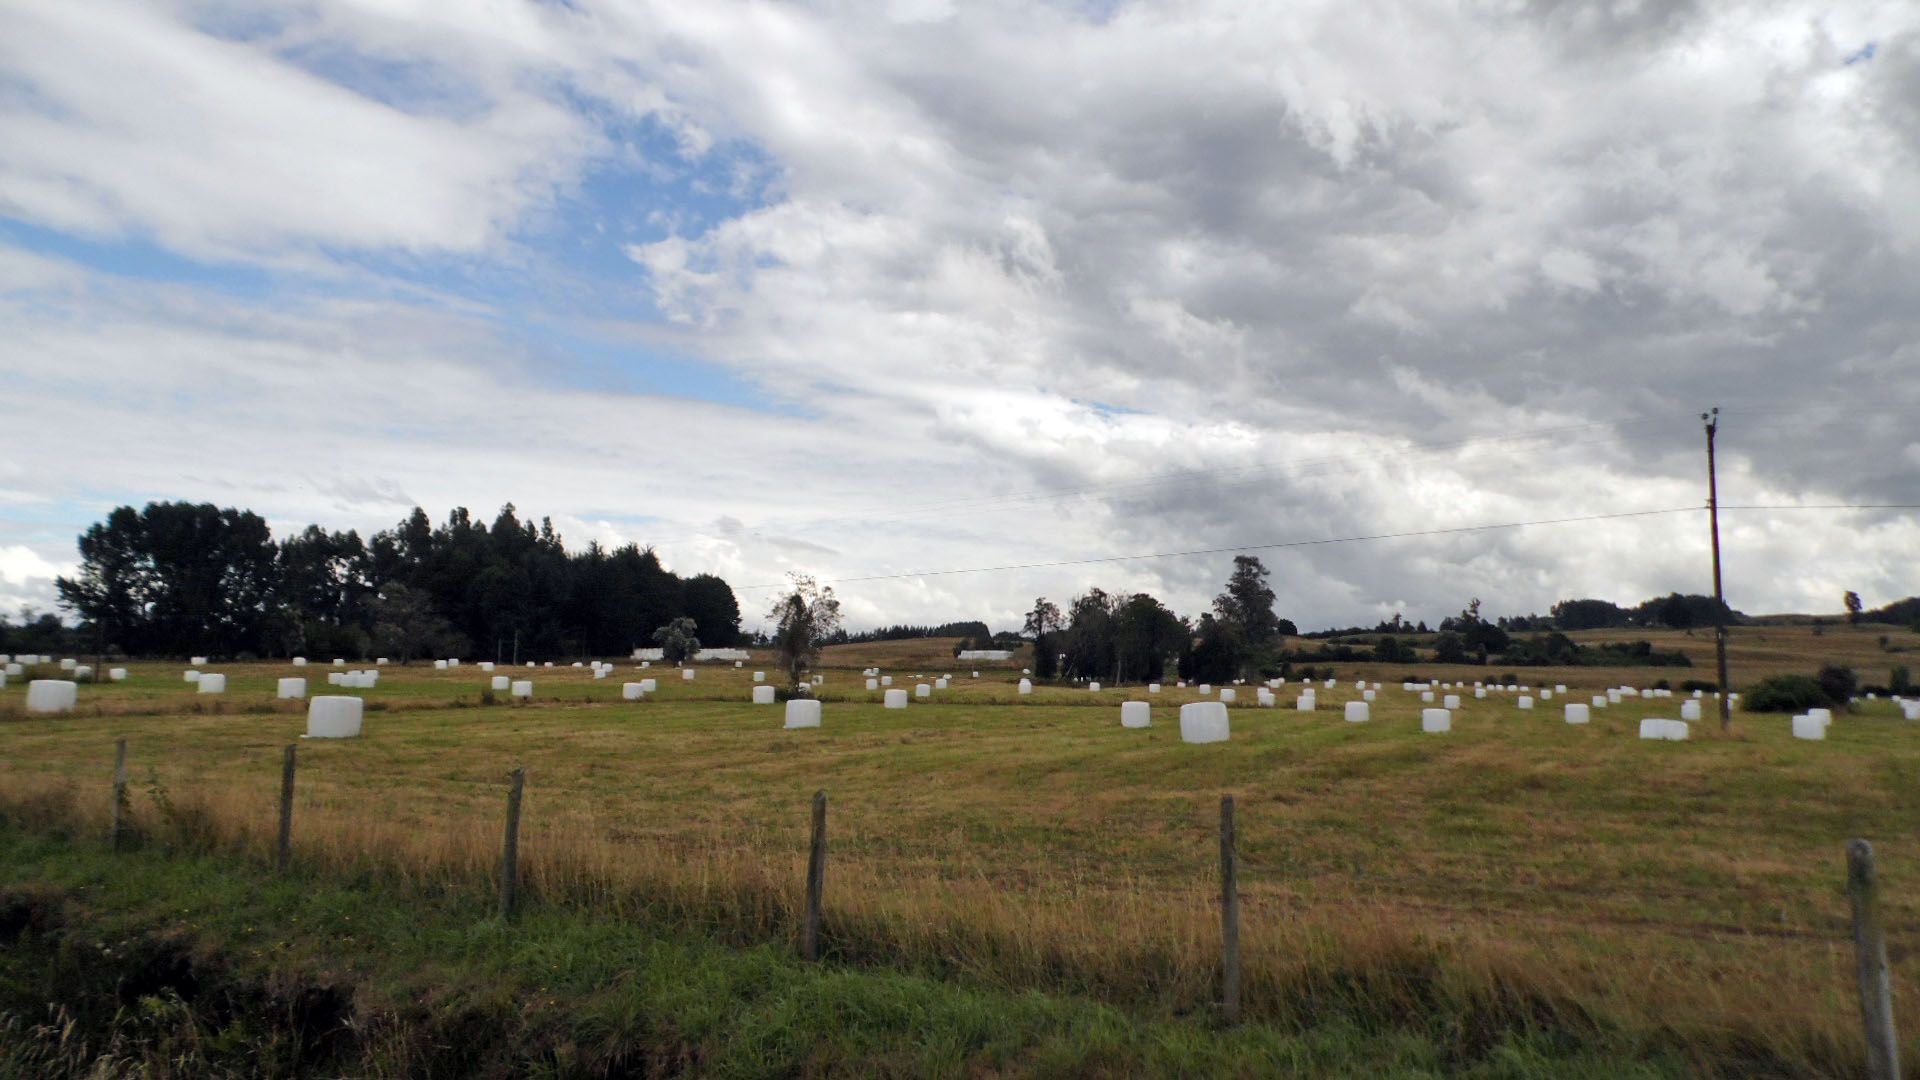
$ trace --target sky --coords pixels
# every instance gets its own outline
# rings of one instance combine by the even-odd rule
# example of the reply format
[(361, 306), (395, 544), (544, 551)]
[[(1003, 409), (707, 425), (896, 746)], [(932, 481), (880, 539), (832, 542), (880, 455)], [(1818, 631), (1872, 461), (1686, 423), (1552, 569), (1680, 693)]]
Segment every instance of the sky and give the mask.
[(651, 544), (672, 570), (725, 576), (753, 627), (790, 571), (834, 582), (850, 626), (977, 619), (1014, 629), (1035, 597), (1148, 590), (1185, 615), (1203, 611), (1243, 548), (1265, 560), (1282, 614), (1307, 627), (1440, 618), (1479, 596), (1493, 613), (1545, 612), (1557, 599), (1711, 591), (1701, 411), (1718, 406), (1721, 502), (1722, 524), (1728, 602), (1745, 612), (1836, 611), (1849, 588), (1876, 606), (1920, 587), (1920, 4), (1860, 2), (1033, 0), (677, 0), (0, 0), (0, 610), (50, 606), (79, 532), (117, 505), (178, 498), (255, 509), (276, 527), (389, 528), (416, 506), (551, 517), (569, 544)]

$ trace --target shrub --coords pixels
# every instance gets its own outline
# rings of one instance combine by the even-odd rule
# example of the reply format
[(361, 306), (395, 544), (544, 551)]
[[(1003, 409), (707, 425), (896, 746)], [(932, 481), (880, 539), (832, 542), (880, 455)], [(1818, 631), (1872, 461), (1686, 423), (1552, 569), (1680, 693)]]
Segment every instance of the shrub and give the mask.
[(1787, 675), (1766, 679), (1747, 690), (1742, 697), (1742, 703), (1749, 712), (1802, 712), (1809, 708), (1827, 705), (1831, 702), (1820, 682), (1809, 676)]
[(1905, 695), (1913, 692), (1914, 687), (1908, 667), (1904, 665), (1895, 665), (1890, 672), (1888, 686), (1889, 692), (1895, 695)]
[(1681, 689), (1686, 692), (1700, 691), (1709, 693), (1718, 691), (1718, 684), (1714, 682), (1694, 679), (1689, 679), (1682, 682)]
[(1844, 705), (1859, 691), (1859, 681), (1857, 675), (1851, 668), (1838, 665), (1825, 665), (1819, 671), (1815, 678), (1831, 704)]

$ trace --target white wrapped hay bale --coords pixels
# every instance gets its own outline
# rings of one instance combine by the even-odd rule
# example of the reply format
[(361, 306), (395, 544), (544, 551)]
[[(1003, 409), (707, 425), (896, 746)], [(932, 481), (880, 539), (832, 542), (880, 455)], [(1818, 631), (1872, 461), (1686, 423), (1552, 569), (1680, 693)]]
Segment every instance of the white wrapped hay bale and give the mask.
[(386, 666), (389, 662), (388, 657), (378, 657), (375, 661), (376, 666)]
[(607, 677), (609, 673), (608, 669), (595, 669), (592, 674), (592, 678), (596, 680), (603, 680)]
[(822, 712), (822, 704), (818, 699), (804, 698), (794, 698), (786, 703), (784, 718), (784, 729), (821, 728)]
[(337, 686), (344, 685), (345, 673), (341, 672), (330, 672), (326, 675), (328, 684)]
[(914, 687), (914, 696), (919, 699), (926, 699), (930, 698), (931, 692), (930, 684), (920, 683)]
[(310, 700), (306, 738), (348, 738), (360, 736), (362, 732), (364, 709), (363, 699), (349, 696), (317, 696)]
[(1680, 712), (1682, 720), (1691, 721), (1699, 721), (1702, 717), (1702, 707), (1699, 701), (1689, 699), (1682, 702)]
[(307, 659), (303, 656), (297, 656), (292, 658), (292, 666), (299, 667), (303, 667), (307, 665)]
[[(208, 656), (195, 656), (190, 658), (190, 666), (198, 668), (206, 666), (210, 661)], [(43, 657), (42, 662), (46, 662)]]
[(879, 683), (877, 678), (869, 678), (865, 680), (865, 689), (871, 691), (879, 689)]
[(1427, 708), (1422, 710), (1422, 732), (1427, 733), (1446, 733), (1451, 731), (1451, 713), (1443, 708)]
[(654, 677), (640, 680), (640, 684), (643, 693), (650, 694), (657, 692), (657, 681)]
[(734, 663), (734, 667), (737, 669), (743, 668), (743, 661), (736, 660)]
[(449, 669), (458, 669), (461, 665), (461, 660), (457, 658), (449, 658), (447, 661), (447, 665)]
[(695, 677), (695, 669), (691, 668), (686, 668), (681, 671), (682, 681), (694, 681)]
[(1262, 707), (1276, 707), (1277, 699), (1273, 691), (1264, 686), (1256, 688), (1256, 703)]
[(1807, 715), (1813, 718), (1823, 725), (1831, 725), (1832, 721), (1832, 714), (1830, 710), (1826, 708), (1810, 708)]
[(1595, 709), (1603, 709), (1607, 707), (1609, 700), (1605, 695), (1593, 695), (1590, 700), (1591, 707)]
[(1531, 696), (1521, 695), (1516, 699), (1516, 707), (1522, 710), (1531, 710), (1534, 706), (1534, 700)]
[(1569, 724), (1585, 724), (1589, 722), (1590, 716), (1589, 706), (1581, 703), (1565, 703), (1564, 708), (1564, 714), (1565, 722)]
[(510, 676), (504, 675), (495, 675), (490, 678), (489, 688), (494, 691), (510, 691), (512, 681)]
[(1553, 693), (1564, 694), (1567, 692), (1567, 684), (1555, 684), (1553, 688)]
[(1021, 695), (1031, 695), (1033, 691), (1033, 686), (1030, 680), (1026, 678), (1022, 678), (1017, 685), (1017, 692)]
[(495, 662), (481, 661), (478, 665), (481, 672), (491, 674), (496, 670), (496, 666)]
[(1211, 684), (1207, 683), (1201, 683), (1198, 688), (1198, 692), (1202, 695), (1211, 695), (1213, 688)]
[[(573, 668), (582, 668), (584, 665), (580, 662), (576, 661), (569, 665)], [(437, 662), (438, 665), (444, 667), (444, 662)]]
[(1902, 701), (1901, 706), (1904, 719), (1911, 721), (1920, 721), (1920, 701)]
[(226, 691), (227, 680), (225, 674), (213, 673), (202, 674), (198, 682), (197, 692), (201, 694), (222, 694)]
[(29, 713), (48, 714), (70, 712), (76, 707), (78, 683), (68, 680), (31, 680), (28, 685), (25, 706)]
[(1432, 690), (1421, 691), (1420, 698), (1423, 703), (1433, 703), (1436, 699), (1436, 695)]
[(1162, 690), (1162, 684), (1157, 682), (1149, 684), (1147, 689), (1149, 694), (1159, 694)]
[(1299, 695), (1296, 700), (1296, 711), (1308, 712), (1315, 710), (1316, 702), (1314, 693), (1310, 690)]
[(1377, 692), (1372, 689), (1362, 690), (1362, 700), (1369, 703), (1374, 702), (1377, 696)]
[(1554, 693), (1550, 690), (1542, 690), (1540, 693), (1540, 697), (1542, 701), (1548, 701), (1553, 699)]
[(622, 688), (622, 698), (629, 701), (641, 700), (646, 692), (641, 682), (625, 682)]
[(307, 680), (299, 677), (279, 678), (277, 682), (276, 698), (281, 700), (294, 699), (304, 699), (307, 694)]
[(1455, 694), (1448, 694), (1443, 697), (1442, 703), (1442, 707), (1450, 711), (1458, 710), (1461, 706), (1461, 699), (1459, 695)]
[(94, 670), (92, 666), (81, 664), (74, 667), (72, 671), (76, 681), (89, 681), (93, 678)]
[(533, 682), (529, 680), (515, 680), (511, 682), (510, 693), (513, 698), (520, 699), (530, 699), (533, 694)]
[(764, 683), (766, 676), (764, 671), (755, 671), (752, 676), (753, 682), (757, 684), (760, 683)]
[(1090, 682), (1087, 684), (1090, 692), (1098, 692), (1101, 688), (1101, 684), (1098, 682)]
[(1180, 731), (1182, 741), (1188, 743), (1209, 743), (1229, 740), (1230, 734), (1230, 722), (1226, 705), (1216, 701), (1190, 703), (1180, 707)]
[(950, 676), (944, 676), (934, 681), (934, 688), (937, 690), (944, 690), (949, 688), (950, 684)]
[(1640, 723), (1639, 738), (1646, 740), (1683, 741), (1689, 738), (1689, 726), (1683, 721), (1665, 718), (1645, 718)]
[(201, 677), (201, 673), (197, 670), (190, 669), (184, 673), (183, 678), (184, 682), (189, 683), (197, 683)]
[(1121, 704), (1121, 723), (1124, 728), (1145, 728), (1151, 726), (1151, 706), (1145, 701), (1128, 701)]
[[(331, 665), (333, 667), (344, 668), (346, 661), (344, 658), (337, 657), (332, 660)], [(205, 660), (201, 660), (199, 663), (205, 664)]]
[(116, 682), (125, 681), (128, 677), (128, 669), (121, 667), (109, 668), (108, 676), (110, 680)]
[(1364, 701), (1350, 701), (1344, 704), (1344, 717), (1347, 722), (1354, 723), (1362, 723), (1370, 721), (1370, 703)]
[(1474, 697), (1477, 699), (1485, 699), (1487, 696), (1487, 692), (1486, 688), (1482, 687), (1474, 689)]
[(78, 666), (77, 660), (70, 658), (64, 658), (59, 661), (59, 669), (65, 672), (73, 672)]
[(1824, 740), (1830, 722), (1821, 717), (1812, 715), (1794, 715), (1791, 720), (1791, 731), (1794, 738), (1810, 740)]
[(902, 688), (894, 688), (885, 690), (883, 705), (885, 709), (906, 709), (908, 705), (908, 696), (906, 690)]
[(752, 703), (756, 705), (769, 705), (775, 703), (776, 693), (775, 687), (768, 685), (760, 685), (752, 687)]
[(1219, 695), (1219, 699), (1222, 703), (1231, 704), (1237, 702), (1237, 692), (1234, 688), (1229, 687), (1220, 689)]
[(4, 668), (4, 673), (9, 676), (14, 677), (20, 677), (24, 675), (24, 664), (17, 662), (8, 662)]

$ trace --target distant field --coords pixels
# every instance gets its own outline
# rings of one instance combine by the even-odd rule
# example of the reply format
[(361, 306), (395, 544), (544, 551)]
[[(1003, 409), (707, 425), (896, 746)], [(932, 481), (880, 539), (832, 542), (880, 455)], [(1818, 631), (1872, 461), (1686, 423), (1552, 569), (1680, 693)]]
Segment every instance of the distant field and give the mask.
[[(303, 861), (486, 889), (508, 770), (528, 768), (528, 852), (535, 891), (557, 902), (638, 904), (652, 915), (746, 941), (790, 933), (804, 862), (806, 802), (816, 788), (832, 797), (831, 935), (836, 955), (1013, 987), (1047, 986), (1165, 1017), (1203, 1008), (1215, 992), (1217, 800), (1230, 792), (1240, 801), (1250, 1015), (1282, 1023), (1309, 1023), (1328, 1009), (1379, 1026), (1446, 1010), (1697, 1047), (1702, 1063), (1816, 1076), (1854, 1067), (1859, 1056), (1841, 880), (1843, 842), (1855, 835), (1879, 841), (1899, 980), (1920, 930), (1920, 730), (1882, 701), (1838, 720), (1827, 743), (1792, 741), (1782, 717), (1742, 716), (1735, 738), (1702, 723), (1690, 744), (1648, 744), (1633, 737), (1640, 716), (1677, 716), (1678, 701), (1625, 703), (1569, 728), (1554, 701), (1524, 713), (1505, 700), (1468, 701), (1449, 736), (1421, 735), (1417, 699), (1389, 683), (1366, 726), (1340, 720), (1351, 686), (1320, 690), (1317, 712), (1255, 708), (1246, 689), (1227, 745), (1181, 745), (1173, 706), (1196, 694), (1167, 687), (1148, 731), (1121, 730), (1116, 706), (1141, 690), (1045, 687), (1025, 701), (1013, 692), (1018, 671), (957, 672), (954, 687), (902, 712), (882, 710), (853, 667), (827, 671), (825, 728), (785, 733), (778, 708), (748, 705), (749, 667), (707, 667), (689, 684), (657, 664), (658, 699), (624, 704), (618, 690), (635, 665), (597, 682), (580, 668), (538, 669), (532, 706), (480, 705), (481, 671), (387, 668), (362, 740), (303, 743), (297, 834)], [(281, 665), (209, 664), (231, 678), (223, 698), (194, 695), (176, 665), (137, 664), (128, 683), (85, 690), (78, 716), (25, 717), (19, 681), (0, 691), (0, 800), (17, 804), (72, 793), (81, 814), (101, 819), (113, 739), (130, 738), (136, 813), (151, 826), (260, 854), (271, 835), (280, 750), (304, 730), (300, 707), (270, 699)], [(1776, 629), (1738, 639), (1744, 664), (1869, 655), (1873, 634), (1831, 631), (1819, 642)], [(1578, 689), (1684, 675), (1670, 669), (1574, 670), (1561, 677)], [(844, 664), (944, 655), (926, 643), (885, 643), (835, 655)], [(931, 662), (888, 669), (902, 686), (956, 667)], [(1905, 1030), (1920, 1031), (1920, 993), (1896, 995)], [(300, 671), (324, 693), (325, 666)]]
[[(1920, 636), (1910, 629), (1874, 624), (1825, 626), (1817, 635), (1810, 626), (1744, 626), (1729, 628), (1730, 677), (1736, 687), (1779, 674), (1810, 674), (1823, 664), (1852, 666), (1866, 684), (1885, 684), (1892, 666), (1906, 664), (1920, 679)], [(1525, 678), (1591, 686), (1646, 685), (1664, 678), (1676, 686), (1685, 679), (1714, 680), (1715, 659), (1714, 633), (1710, 627), (1689, 632), (1661, 629), (1627, 628), (1573, 632), (1567, 636), (1583, 645), (1646, 640), (1659, 651), (1679, 650), (1693, 662), (1692, 668), (1618, 667), (1562, 667), (1534, 668), (1451, 666), (1422, 662), (1414, 664), (1335, 664), (1341, 671), (1385, 679), (1388, 672), (1432, 672), (1434, 677), (1475, 679), (1511, 671)], [(1396, 635), (1416, 648), (1430, 649), (1435, 635)], [(1288, 638), (1288, 648), (1310, 650), (1326, 643), (1312, 639)], [(1335, 640), (1342, 643), (1372, 642), (1380, 635), (1370, 634)]]

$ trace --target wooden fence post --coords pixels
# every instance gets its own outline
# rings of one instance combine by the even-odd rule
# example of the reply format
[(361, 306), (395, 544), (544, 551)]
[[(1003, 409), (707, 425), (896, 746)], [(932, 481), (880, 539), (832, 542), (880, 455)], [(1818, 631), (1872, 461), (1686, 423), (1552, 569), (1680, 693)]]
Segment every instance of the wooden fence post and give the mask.
[(1238, 1021), (1240, 1013), (1241, 981), (1239, 903), (1237, 887), (1237, 867), (1235, 805), (1233, 795), (1224, 795), (1221, 801), (1220, 846), (1222, 902), (1222, 1010), (1228, 1021)]
[(508, 798), (499, 889), (499, 908), (501, 919), (511, 918), (515, 909), (519, 874), (518, 863), (518, 835), (525, 775), (525, 768), (516, 768), (511, 775), (511, 784)]
[(1871, 1080), (1897, 1080), (1900, 1074), (1897, 1037), (1894, 1026), (1885, 938), (1879, 919), (1876, 874), (1872, 846), (1864, 839), (1853, 839), (1848, 846), (1848, 890), (1852, 908), (1857, 980), (1868, 1054), (1868, 1074)]
[(297, 744), (289, 744), (284, 751), (282, 783), (279, 807), (279, 822), (275, 864), (277, 872), (284, 874), (291, 868), (291, 835), (295, 788)]
[(115, 761), (112, 782), (111, 838), (112, 846), (117, 850), (124, 845), (127, 827), (128, 805), (126, 789), (127, 785), (127, 739), (123, 737), (116, 741)]
[(819, 941), (827, 850), (826, 829), (827, 798), (824, 791), (817, 791), (813, 798), (811, 840), (806, 882), (806, 893), (802, 945), (803, 958), (809, 961), (817, 961), (819, 957)]

